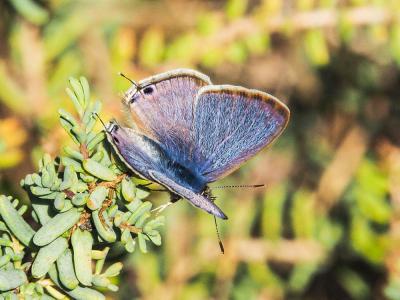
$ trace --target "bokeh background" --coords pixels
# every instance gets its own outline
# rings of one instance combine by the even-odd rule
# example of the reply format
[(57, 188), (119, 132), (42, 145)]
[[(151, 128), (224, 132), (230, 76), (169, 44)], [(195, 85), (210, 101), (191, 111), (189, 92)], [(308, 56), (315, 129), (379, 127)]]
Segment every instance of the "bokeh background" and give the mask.
[[(0, 192), (24, 198), (18, 182), (24, 175), (34, 171), (38, 159), (44, 151), (56, 156), (68, 140), (58, 123), (58, 107), (69, 107), (65, 87), (69, 76), (87, 75), (96, 96), (103, 101), (102, 119), (122, 118), (120, 97), (130, 83), (117, 75), (120, 70), (135, 80), (176, 67), (191, 67), (210, 75), (214, 83), (230, 83), (258, 89), (274, 94), (290, 106), (292, 117), (289, 126), (276, 144), (253, 159), (239, 170), (218, 184), (266, 184), (266, 188), (216, 190), (218, 204), (231, 218), (227, 221), (218, 223), (227, 254), (220, 254), (213, 221), (210, 216), (181, 201), (168, 209), (162, 246), (145, 255), (140, 253), (126, 257), (126, 269), (120, 277), (120, 292), (108, 295), (110, 299), (400, 299), (400, 0), (312, 0), (144, 1), (2, 0), (0, 4)], [(154, 202), (163, 203), (168, 199), (168, 194), (153, 194)]]

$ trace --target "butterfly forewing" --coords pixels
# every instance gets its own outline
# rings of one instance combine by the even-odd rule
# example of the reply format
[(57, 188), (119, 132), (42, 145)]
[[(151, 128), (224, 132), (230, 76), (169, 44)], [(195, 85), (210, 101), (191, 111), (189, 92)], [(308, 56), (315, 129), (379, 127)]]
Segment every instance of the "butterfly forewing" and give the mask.
[(140, 131), (156, 140), (166, 149), (172, 154), (178, 157), (186, 157), (189, 152), (193, 137), (190, 135), (193, 130), (194, 106), (197, 93), (201, 87), (211, 84), (209, 78), (205, 75), (193, 70), (180, 69), (154, 76), (139, 82), (139, 91), (134, 87), (127, 92), (126, 103), (129, 112), (129, 116), (133, 121), (135, 127)]

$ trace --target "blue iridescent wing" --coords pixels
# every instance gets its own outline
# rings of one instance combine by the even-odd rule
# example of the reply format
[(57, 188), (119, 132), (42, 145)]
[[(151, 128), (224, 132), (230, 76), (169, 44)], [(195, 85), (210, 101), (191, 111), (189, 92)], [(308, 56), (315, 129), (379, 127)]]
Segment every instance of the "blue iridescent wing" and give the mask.
[(168, 151), (175, 154), (178, 157), (185, 157), (190, 150), (189, 148), (192, 142), (193, 122), (193, 115), (196, 96), (200, 88), (211, 83), (209, 77), (197, 71), (188, 69), (177, 69), (150, 77), (139, 82), (139, 92), (135, 86), (127, 91), (124, 105), (129, 119), (132, 120), (131, 126), (137, 130), (157, 141)]
[(132, 171), (147, 179), (160, 183), (172, 192), (185, 198), (195, 205), (218, 217), (227, 218), (223, 213), (206, 195), (201, 195), (207, 183), (217, 180), (233, 171), (263, 148), (273, 142), (283, 131), (289, 119), (289, 109), (276, 98), (262, 92), (228, 85), (220, 86), (212, 86), (207, 76), (192, 70), (175, 70), (146, 79), (139, 83), (140, 91), (133, 88), (128, 91), (125, 104), (126, 109), (132, 121), (132, 129), (119, 127), (108, 132), (108, 138), (122, 159)]
[(245, 88), (227, 85), (212, 85), (200, 89), (197, 98), (195, 110), (195, 120), (194, 135), (195, 151), (193, 159), (199, 173), (203, 176), (208, 183), (223, 177), (232, 172), (266, 146), (270, 144), (282, 133), (288, 122), (290, 113), (287, 107), (273, 96), (256, 90), (250, 90)]
[(228, 217), (223, 213), (221, 209), (217, 206), (210, 200), (201, 194), (195, 193), (189, 189), (184, 187), (176, 182), (170, 178), (166, 176), (161, 173), (154, 171), (150, 171), (150, 175), (153, 180), (154, 181), (164, 186), (172, 192), (181, 196), (188, 200), (192, 204), (197, 207), (206, 211), (211, 214), (224, 219), (228, 219)]

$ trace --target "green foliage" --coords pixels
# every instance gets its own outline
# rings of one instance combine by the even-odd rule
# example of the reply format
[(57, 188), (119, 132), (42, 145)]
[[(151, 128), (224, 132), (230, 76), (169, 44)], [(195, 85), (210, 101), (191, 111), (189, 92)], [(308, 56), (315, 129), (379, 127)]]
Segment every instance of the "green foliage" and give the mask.
[[(165, 294), (175, 299), (204, 298), (226, 299), (345, 298), (353, 299), (382, 298), (398, 299), (400, 290), (399, 191), (400, 181), (398, 80), (400, 56), (399, 1), (395, 0), (205, 1), (102, 1), (96, 4), (71, 0), (9, 0), (0, 2), (0, 193), (13, 195), (25, 203), (29, 200), (16, 183), (40, 161), (39, 171), (24, 178), (23, 186), (30, 198), (33, 218), (20, 215), (29, 207), (2, 200), (3, 220), (9, 240), (19, 241), (20, 246), (2, 246), (7, 255), (0, 256), (0, 266), (14, 265), (9, 274), (1, 273), (0, 278), (16, 278), (27, 282), (18, 289), (24, 296), (41, 293), (57, 298), (84, 295), (94, 297), (120, 288), (120, 292), (111, 297), (156, 299)], [(125, 175), (125, 167), (114, 161), (96, 118), (84, 109), (100, 112), (100, 102), (86, 100), (100, 95), (106, 108), (101, 115), (122, 119), (118, 95), (130, 84), (116, 75), (120, 70), (135, 80), (176, 67), (192, 67), (210, 75), (214, 83), (237, 84), (266, 91), (287, 102), (293, 114), (289, 126), (277, 143), (220, 184), (266, 183), (265, 189), (215, 190), (218, 202), (229, 214), (229, 222), (218, 224), (227, 255), (218, 255), (218, 245), (214, 243), (215, 229), (209, 217), (180, 202), (171, 209), (162, 248), (155, 254), (150, 251), (150, 244), (160, 242), (157, 226), (163, 222), (162, 217), (148, 217), (152, 209), (146, 198), (149, 192), (140, 188), (143, 182)], [(60, 236), (68, 240), (68, 245), (43, 278), (36, 278), (19, 266), (16, 253), (36, 253), (57, 241)], [(72, 233), (79, 225), (83, 231), (93, 227), (91, 286), (83, 286), (75, 272)], [(104, 272), (120, 251), (133, 252), (124, 266), (127, 271), (115, 278)], [(68, 76), (84, 73), (92, 83), (91, 98), (84, 80), (72, 80), (68, 99), (64, 90)], [(149, 253), (138, 258), (137, 247)], [(89, 236), (83, 235), (87, 249), (91, 243)], [(79, 277), (88, 284), (90, 273)], [(350, 134), (355, 126), (362, 134)], [(135, 228), (142, 228), (147, 233), (135, 232)], [(34, 262), (30, 254), (23, 257)], [(113, 202), (108, 206), (111, 191)]]
[[(85, 77), (79, 79), (71, 78), (67, 92), (71, 99), (77, 112), (77, 117), (63, 109), (59, 110), (61, 124), (76, 145), (72, 147), (66, 146), (64, 150), (65, 154), (53, 159), (46, 153), (40, 161), (38, 173), (29, 174), (21, 181), (21, 185), (29, 195), (32, 202), (32, 217), (40, 226), (35, 232), (22, 216), (27, 208), (26, 204), (17, 209), (19, 202), (8, 197), (0, 196), (0, 229), (2, 233), (0, 240), (0, 289), (2, 297), (17, 297), (52, 298), (61, 299), (67, 295), (79, 299), (104, 299), (104, 295), (96, 289), (115, 291), (119, 289), (110, 279), (118, 275), (122, 267), (122, 262), (113, 263), (104, 271), (104, 265), (109, 262), (107, 255), (110, 249), (121, 245), (129, 252), (134, 252), (137, 243), (142, 252), (147, 252), (149, 243), (161, 246), (161, 237), (158, 230), (163, 224), (163, 216), (154, 217), (151, 212), (152, 203), (144, 200), (149, 194), (134, 183), (134, 179), (125, 172), (125, 168), (119, 161), (115, 160), (103, 132), (95, 129), (101, 106), (99, 101), (91, 101), (89, 85)], [(32, 254), (32, 261), (24, 257), (28, 249)]]
[(354, 201), (351, 211), (352, 216), (350, 236), (353, 248), (360, 253), (367, 259), (374, 263), (378, 263), (382, 262), (387, 251), (388, 245), (387, 236), (373, 229), (372, 225), (375, 224), (387, 225), (391, 217), (391, 208), (387, 200), (387, 177), (370, 161), (366, 160), (362, 164), (359, 169), (356, 176), (356, 181), (350, 191), (352, 201)]
[(326, 65), (329, 61), (329, 52), (328, 48), (323, 32), (319, 30), (313, 30), (306, 33), (304, 40), (305, 53), (312, 64), (319, 66), (322, 65)]
[(32, 0), (10, 0), (11, 3), (18, 12), (31, 22), (37, 24), (42, 24), (46, 22), (48, 20), (49, 16), (48, 11), (39, 6), (37, 3)]

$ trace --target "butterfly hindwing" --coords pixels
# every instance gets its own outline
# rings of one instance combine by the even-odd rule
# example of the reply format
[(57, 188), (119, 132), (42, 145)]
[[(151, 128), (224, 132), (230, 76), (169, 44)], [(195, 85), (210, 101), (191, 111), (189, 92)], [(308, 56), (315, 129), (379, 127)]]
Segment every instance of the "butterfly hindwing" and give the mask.
[(286, 126), (289, 118), (289, 111), (285, 105), (271, 95), (255, 90), (250, 90), (245, 88), (227, 85), (213, 85), (202, 88), (199, 92), (196, 100), (195, 117), (194, 139), (196, 150), (194, 160), (198, 168), (198, 172), (204, 176), (207, 182), (212, 182), (232, 172), (244, 162), (253, 156), (264, 147), (272, 142), (279, 136)]
[(130, 170), (141, 177), (149, 180), (150, 178), (148, 170), (152, 169), (153, 170), (162, 171), (164, 164), (162, 163), (164, 160), (164, 153), (158, 143), (130, 128), (122, 127), (113, 121), (108, 126), (106, 133), (108, 139), (113, 146), (120, 159), (121, 159)]

